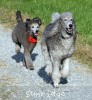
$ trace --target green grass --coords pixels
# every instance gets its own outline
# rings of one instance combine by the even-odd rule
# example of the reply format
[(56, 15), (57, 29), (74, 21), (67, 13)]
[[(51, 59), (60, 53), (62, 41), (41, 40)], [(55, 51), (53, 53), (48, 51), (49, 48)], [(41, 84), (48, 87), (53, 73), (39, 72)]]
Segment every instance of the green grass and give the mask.
[[(3, 7), (9, 10), (9, 12), (14, 11), (15, 13), (18, 9), (19, 10), (25, 14), (27, 13), (30, 17), (34, 17), (37, 16), (41, 18), (43, 22), (43, 24), (46, 24), (50, 22), (50, 17), (53, 12), (61, 12), (59, 13), (70, 11), (68, 12), (72, 12), (74, 14), (77, 26), (77, 30), (80, 34), (87, 35), (87, 36), (92, 34), (92, 28), (91, 30), (92, 22), (92, 17), (91, 19), (92, 13), (92, 0), (83, 0), (85, 1), (81, 0), (0, 0), (0, 7)], [(92, 41), (88, 41), (91, 42), (92, 42)]]
[[(84, 59), (84, 55), (86, 60), (89, 59), (91, 63), (92, 66), (92, 60), (91, 62), (92, 55), (91, 57), (92, 53), (92, 17), (91, 19), (92, 13), (92, 0), (0, 0), (0, 22), (8, 24), (11, 23), (12, 26), (14, 26), (16, 20), (15, 16), (15, 12), (18, 10), (20, 10), (25, 17), (28, 16), (31, 18), (36, 17), (36, 16), (41, 18), (44, 26), (50, 22), (51, 18), (51, 14), (54, 12), (60, 12), (58, 13), (67, 12), (72, 12), (74, 14), (75, 18), (76, 25), (77, 27), (77, 31), (79, 34), (79, 39), (77, 39), (78, 45), (78, 50), (77, 54), (80, 55), (80, 51), (82, 56), (83, 55), (82, 59), (83, 57)], [(88, 53), (86, 49), (87, 46), (88, 44), (90, 46), (89, 51)], [(83, 50), (79, 50), (81, 49), (80, 47), (84, 48)], [(80, 56), (79, 57), (80, 59)]]

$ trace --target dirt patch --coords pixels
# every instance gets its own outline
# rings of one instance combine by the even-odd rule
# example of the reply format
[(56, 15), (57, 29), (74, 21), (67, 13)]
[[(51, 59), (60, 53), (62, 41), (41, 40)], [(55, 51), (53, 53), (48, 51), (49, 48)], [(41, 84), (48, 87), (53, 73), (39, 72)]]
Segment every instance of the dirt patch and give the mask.
[(0, 59), (0, 67), (6, 67), (7, 66), (6, 62)]

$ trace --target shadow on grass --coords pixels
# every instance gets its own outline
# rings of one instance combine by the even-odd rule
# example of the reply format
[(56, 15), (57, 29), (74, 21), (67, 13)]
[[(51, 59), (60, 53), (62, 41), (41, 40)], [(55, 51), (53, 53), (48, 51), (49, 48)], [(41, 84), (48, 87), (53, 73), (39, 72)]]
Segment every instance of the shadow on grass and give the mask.
[[(12, 56), (12, 60), (13, 59), (18, 63), (23, 62), (24, 57), (23, 53), (20, 52)], [(31, 54), (32, 61), (35, 61), (36, 57), (38, 54), (34, 53)]]

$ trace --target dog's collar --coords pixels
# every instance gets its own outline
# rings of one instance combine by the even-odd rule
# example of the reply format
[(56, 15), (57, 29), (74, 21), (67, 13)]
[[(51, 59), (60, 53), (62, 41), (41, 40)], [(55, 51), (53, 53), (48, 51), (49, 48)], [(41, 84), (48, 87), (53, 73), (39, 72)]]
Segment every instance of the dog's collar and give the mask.
[(33, 36), (28, 36), (28, 41), (29, 43), (33, 43), (36, 44), (37, 43), (37, 39), (32, 37)]
[(70, 36), (69, 37), (65, 37), (62, 35), (60, 36), (64, 39), (68, 39), (72, 37), (74, 35), (69, 34), (71, 33), (66, 33)]
[(61, 34), (62, 39), (69, 39), (67, 38), (66, 38), (62, 35)]
[(73, 36), (67, 37), (63, 37), (65, 36), (61, 35), (62, 39), (68, 39), (72, 37)]

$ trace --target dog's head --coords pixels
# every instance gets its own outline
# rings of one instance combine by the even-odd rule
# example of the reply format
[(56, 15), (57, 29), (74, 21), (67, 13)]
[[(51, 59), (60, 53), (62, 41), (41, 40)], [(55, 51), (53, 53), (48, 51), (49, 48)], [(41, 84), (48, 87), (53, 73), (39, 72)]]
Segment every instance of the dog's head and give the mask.
[(62, 13), (60, 16), (60, 20), (61, 18), (63, 28), (64, 28), (69, 35), (73, 35), (73, 32), (75, 27), (74, 18), (72, 14), (73, 13), (68, 12), (64, 12), (66, 13)]
[(33, 20), (27, 19), (26, 20), (26, 25), (27, 29), (31, 31), (31, 32), (34, 36), (38, 36), (39, 28), (42, 23), (40, 18), (36, 17), (36, 18), (31, 19)]

